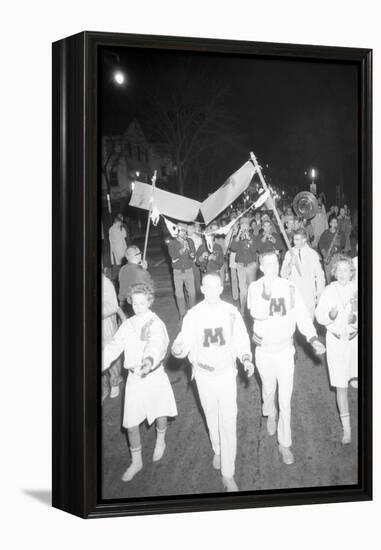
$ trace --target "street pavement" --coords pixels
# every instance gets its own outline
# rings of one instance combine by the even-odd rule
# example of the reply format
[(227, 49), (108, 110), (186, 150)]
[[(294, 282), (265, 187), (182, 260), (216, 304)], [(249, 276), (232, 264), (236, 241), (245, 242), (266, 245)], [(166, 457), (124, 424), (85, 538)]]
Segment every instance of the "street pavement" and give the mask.
[[(337, 410), (334, 390), (329, 385), (325, 356), (320, 360), (312, 356), (307, 347), (299, 344), (297, 337), (296, 348), (297, 352), (292, 403), (292, 427), (295, 462), (291, 467), (283, 464), (278, 449), (276, 437), (267, 435), (266, 420), (261, 413), (260, 379), (257, 373), (249, 380), (240, 369), (237, 377), (238, 387), (237, 454), (235, 479), (241, 491), (337, 486), (357, 484), (358, 466), (357, 429), (357, 391), (350, 387), (349, 394), (352, 429), (352, 443), (343, 447), (341, 443), (341, 426)], [(166, 453), (160, 462), (152, 463), (152, 456), (156, 436), (154, 426), (141, 425), (144, 468), (129, 483), (122, 482), (121, 477), (130, 462), (126, 433), (121, 425), (123, 408), (124, 391), (115, 399), (106, 398), (103, 405), (102, 432), (102, 499), (126, 499), (140, 497), (223, 492), (220, 473), (212, 468), (213, 455), (202, 410), (199, 403), (196, 386), (190, 379), (189, 363), (169, 357), (166, 368), (174, 393), (178, 409), (178, 417), (168, 423)], [(155, 282), (156, 296), (153, 310), (165, 321), (171, 342), (179, 330), (177, 311), (173, 293), (172, 280), (165, 247), (158, 234), (150, 239), (148, 250), (149, 270)], [(230, 287), (227, 283), (223, 298), (233, 303)], [(251, 323), (247, 319), (247, 325), (251, 335)]]

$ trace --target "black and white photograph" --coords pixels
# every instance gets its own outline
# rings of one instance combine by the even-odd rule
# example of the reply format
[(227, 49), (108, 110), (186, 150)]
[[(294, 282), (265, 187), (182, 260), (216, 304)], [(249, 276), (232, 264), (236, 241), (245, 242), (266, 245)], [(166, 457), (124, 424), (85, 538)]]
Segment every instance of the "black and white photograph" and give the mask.
[(65, 550), (69, 548), (162, 550), (251, 549), (304, 550), (373, 548), (379, 534), (381, 478), (376, 469), (381, 460), (380, 388), (381, 264), (378, 251), (381, 222), (380, 170), (381, 116), (374, 99), (381, 95), (381, 36), (376, 1), (235, 0), (231, 3), (200, 0), (184, 3), (173, 0), (50, 3), (20, 1), (3, 5), (1, 114), (2, 154), (2, 355), (3, 375), (1, 444), (2, 548)]
[(110, 46), (99, 49), (98, 72), (98, 186), (100, 247), (99, 270), (102, 281), (101, 331), (102, 363), (98, 398), (101, 409), (101, 499), (106, 500), (354, 486), (359, 483), (359, 427), (358, 402), (363, 382), (358, 364), (358, 291), (360, 146), (359, 141), (359, 73), (357, 64), (169, 49)]

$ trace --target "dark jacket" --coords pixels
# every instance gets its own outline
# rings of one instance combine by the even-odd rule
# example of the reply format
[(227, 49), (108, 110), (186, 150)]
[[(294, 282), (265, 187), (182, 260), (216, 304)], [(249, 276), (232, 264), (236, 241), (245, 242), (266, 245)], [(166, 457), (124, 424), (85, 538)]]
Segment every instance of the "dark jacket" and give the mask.
[(262, 243), (263, 236), (262, 234), (259, 240), (258, 251), (260, 255), (267, 252), (271, 252), (278, 251), (281, 257), (285, 250), (285, 246), (282, 237), (278, 234), (272, 233), (271, 236), (272, 240), (267, 239)]
[(168, 251), (171, 259), (172, 267), (175, 270), (185, 271), (186, 270), (192, 268), (196, 254), (195, 247), (193, 240), (186, 238), (185, 241), (185, 247), (183, 241), (176, 238), (173, 238), (168, 244)]
[[(202, 244), (199, 248), (197, 252), (196, 262), (202, 272), (205, 273), (217, 272), (221, 269), (224, 263), (224, 253), (222, 248), (218, 243), (214, 243), (213, 247), (213, 251), (214, 252), (210, 253), (206, 245)], [(208, 259), (212, 253), (217, 258), (213, 259)], [(209, 257), (203, 257), (206, 252)]]
[(234, 239), (231, 244), (230, 249), (232, 252), (236, 252), (236, 256), (235, 259), (236, 263), (241, 263), (245, 265), (245, 266), (249, 264), (257, 261), (257, 254), (259, 247), (260, 242), (260, 238), (252, 235), (250, 239)]
[[(319, 240), (318, 247), (324, 258), (325, 258), (327, 254), (332, 241), (337, 232), (333, 233), (328, 229), (322, 233)], [(335, 242), (335, 243), (331, 252), (331, 255), (341, 252), (344, 248), (345, 242), (345, 236), (340, 230)]]

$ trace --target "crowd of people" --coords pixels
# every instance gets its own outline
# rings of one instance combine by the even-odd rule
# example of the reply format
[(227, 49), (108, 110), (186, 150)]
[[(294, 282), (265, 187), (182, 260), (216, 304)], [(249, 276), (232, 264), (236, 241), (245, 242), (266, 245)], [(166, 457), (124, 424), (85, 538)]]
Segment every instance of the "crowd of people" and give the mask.
[[(213, 452), (212, 465), (221, 472), (223, 485), (227, 491), (239, 491), (234, 477), (237, 442), (237, 359), (249, 378), (257, 368), (261, 381), (263, 414), (267, 419), (267, 432), (272, 436), (276, 434), (280, 455), (285, 465), (293, 464), (291, 421), (291, 400), (293, 388), (295, 356), (294, 337), (296, 329), (304, 336), (313, 354), (326, 354), (330, 383), (335, 389), (344, 445), (351, 442), (351, 427), (348, 397), (348, 384), (357, 389), (357, 335), (358, 327), (357, 286), (357, 251), (356, 226), (346, 204), (341, 208), (334, 206), (328, 211), (319, 199), (316, 214), (311, 220), (300, 220), (289, 205), (278, 212), (287, 236), (287, 244), (272, 213), (264, 209), (248, 215), (232, 209), (201, 231), (200, 224), (177, 223), (177, 234), (166, 239), (179, 318), (177, 334), (171, 346), (164, 323), (151, 309), (154, 298), (154, 282), (137, 246), (129, 244), (120, 217), (110, 229), (110, 248), (113, 258), (119, 261), (117, 293), (111, 282), (103, 274), (103, 377), (111, 386), (110, 397), (117, 395), (120, 381), (121, 357), (124, 352), (124, 368), (128, 370), (126, 386), (123, 425), (127, 430), (131, 462), (123, 476), (123, 481), (130, 481), (143, 468), (139, 427), (143, 421), (156, 422), (157, 437), (153, 460), (160, 460), (164, 454), (167, 418), (177, 416), (176, 402), (164, 365), (168, 347), (175, 358), (189, 361), (205, 416)], [(230, 283), (233, 304), (221, 298), (224, 286)], [(230, 224), (229, 231), (221, 233), (220, 229)], [(119, 315), (121, 325), (116, 329), (116, 320)]]

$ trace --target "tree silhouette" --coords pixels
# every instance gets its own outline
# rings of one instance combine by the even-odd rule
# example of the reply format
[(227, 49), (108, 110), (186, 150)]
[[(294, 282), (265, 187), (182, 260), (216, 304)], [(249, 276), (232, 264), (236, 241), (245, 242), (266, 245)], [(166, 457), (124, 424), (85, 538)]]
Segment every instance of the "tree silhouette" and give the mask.
[(199, 182), (206, 178), (206, 172), (218, 163), (221, 156), (221, 148), (226, 150), (227, 143), (236, 147), (241, 140), (241, 136), (234, 130), (234, 122), (226, 105), (229, 98), (229, 90), (226, 85), (222, 84), (221, 79), (206, 72), (189, 60), (180, 67), (175, 67), (165, 73), (165, 81), (159, 76), (154, 90), (150, 92), (148, 101), (145, 110), (145, 125), (154, 140), (165, 144), (175, 167), (178, 192), (184, 195), (184, 187), (192, 173), (192, 178), (198, 173)]

